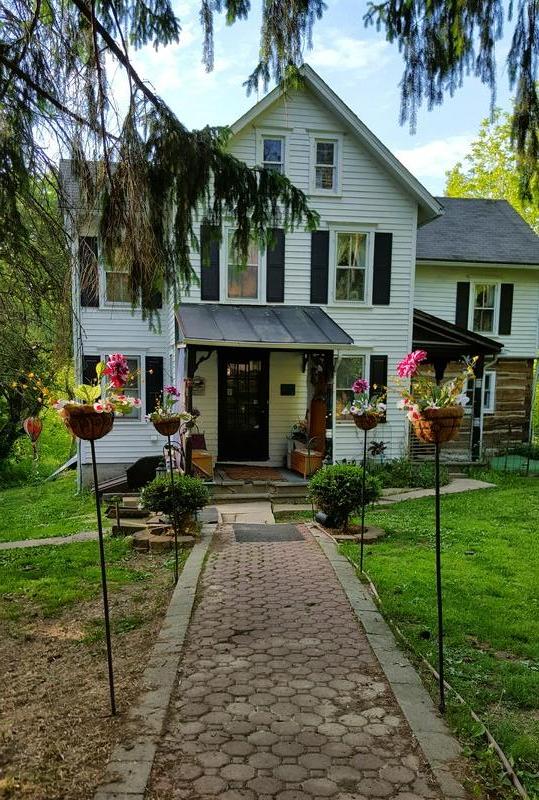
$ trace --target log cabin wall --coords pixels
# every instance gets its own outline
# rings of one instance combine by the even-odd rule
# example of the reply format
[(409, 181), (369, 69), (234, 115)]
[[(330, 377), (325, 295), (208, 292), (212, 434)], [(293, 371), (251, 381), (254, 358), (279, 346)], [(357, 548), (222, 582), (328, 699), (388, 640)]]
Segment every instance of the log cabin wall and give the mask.
[(483, 431), (483, 451), (488, 454), (512, 444), (527, 442), (529, 438), (533, 385), (534, 364), (532, 359), (501, 359), (492, 367), (486, 366), (486, 371), (495, 372), (496, 376), (496, 382), (494, 406), (494, 413), (484, 414)]

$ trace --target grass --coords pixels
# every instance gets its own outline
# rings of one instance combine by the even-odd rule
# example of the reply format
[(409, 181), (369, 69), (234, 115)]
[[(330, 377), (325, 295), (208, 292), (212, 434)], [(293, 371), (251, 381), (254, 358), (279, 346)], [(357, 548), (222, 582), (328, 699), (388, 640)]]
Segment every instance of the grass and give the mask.
[[(101, 591), (99, 559), (97, 541), (55, 546), (49, 546), (0, 552), (0, 619), (17, 620), (23, 616), (26, 620), (32, 613), (47, 616), (55, 616), (65, 608), (97, 596)], [(133, 556), (130, 541), (120, 538), (106, 539), (107, 581), (111, 591), (129, 583), (146, 580), (150, 575), (139, 568), (134, 569), (131, 563)]]
[[(89, 491), (77, 495), (75, 471), (71, 471), (53, 481), (10, 488), (0, 492), (0, 542), (42, 538), (74, 534), (84, 530), (96, 530), (95, 502), (94, 497)], [(107, 518), (103, 517), (104, 525), (111, 524)]]
[[(494, 489), (442, 497), (443, 580), (447, 679), (460, 692), (486, 723), (516, 767), (531, 796), (539, 797), (539, 484), (537, 479), (497, 475), (500, 486)], [(386, 613), (397, 623), (415, 650), (436, 666), (436, 607), (434, 573), (434, 505), (431, 498), (402, 502), (382, 511), (369, 512), (367, 522), (386, 529), (387, 537), (367, 549), (366, 568), (378, 590)], [(471, 734), (461, 710), (453, 708), (450, 717), (464, 736)], [(358, 545), (347, 543), (342, 545), (343, 552), (357, 560)]]
[(42, 415), (43, 429), (37, 445), (39, 457), (37, 463), (33, 461), (31, 443), (27, 436), (20, 437), (13, 446), (13, 451), (9, 458), (0, 463), (0, 486), (5, 487), (38, 482), (51, 474), (69, 458), (75, 452), (72, 448), (72, 439), (58, 415), (54, 409), (49, 409)]

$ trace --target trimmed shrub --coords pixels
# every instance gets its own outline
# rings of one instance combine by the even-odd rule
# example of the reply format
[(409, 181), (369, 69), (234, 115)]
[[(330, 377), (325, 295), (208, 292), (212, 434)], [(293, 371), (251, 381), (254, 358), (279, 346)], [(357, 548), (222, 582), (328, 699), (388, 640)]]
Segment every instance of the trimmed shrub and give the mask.
[[(335, 464), (323, 468), (313, 475), (309, 482), (309, 498), (314, 501), (317, 507), (326, 514), (337, 527), (347, 530), (349, 516), (360, 509), (362, 504), (362, 487), (363, 471), (361, 467), (348, 464)], [(381, 491), (380, 481), (375, 477), (366, 473), (365, 500), (366, 504), (372, 503), (379, 498)]]
[[(205, 506), (209, 500), (209, 494), (207, 488), (200, 479), (183, 475), (174, 475), (174, 496), (176, 500), (177, 513), (180, 518), (186, 518)], [(169, 475), (157, 477), (142, 489), (140, 497), (142, 507), (150, 511), (159, 512), (172, 516), (173, 512), (173, 495)]]
[[(434, 463), (428, 462), (412, 462), (408, 459), (403, 457), (380, 465), (369, 466), (369, 470), (379, 479), (384, 488), (433, 488), (435, 481)], [(449, 483), (449, 472), (447, 466), (440, 464), (440, 482), (442, 486)]]

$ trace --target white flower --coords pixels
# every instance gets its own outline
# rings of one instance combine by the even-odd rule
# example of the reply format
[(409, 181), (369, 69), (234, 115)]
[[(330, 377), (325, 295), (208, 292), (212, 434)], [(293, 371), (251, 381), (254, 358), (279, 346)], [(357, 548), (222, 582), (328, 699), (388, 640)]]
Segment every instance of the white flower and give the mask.
[(468, 404), (470, 400), (467, 394), (463, 393), (457, 396), (456, 400), (457, 404), (464, 406)]

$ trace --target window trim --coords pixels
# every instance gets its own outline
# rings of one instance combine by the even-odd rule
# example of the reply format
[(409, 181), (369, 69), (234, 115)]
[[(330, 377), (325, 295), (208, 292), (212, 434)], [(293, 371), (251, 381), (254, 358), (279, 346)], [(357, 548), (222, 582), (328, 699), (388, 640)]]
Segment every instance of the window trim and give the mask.
[(280, 139), (282, 142), (282, 164), (283, 170), (281, 174), (286, 175), (288, 174), (288, 136), (286, 131), (281, 129), (265, 128), (257, 129), (256, 136), (256, 162), (258, 166), (262, 167), (264, 166), (263, 155), (263, 145), (264, 139)]
[(363, 358), (363, 378), (370, 381), (370, 360), (366, 351), (362, 350), (357, 352), (351, 352), (341, 353), (336, 356), (334, 364), (333, 395), (333, 415), (335, 426), (339, 426), (346, 425), (356, 427), (352, 418), (341, 417), (337, 412), (337, 392), (339, 387), (337, 385), (337, 374), (340, 363), (345, 359), (350, 358)]
[[(496, 410), (496, 372), (494, 371), (486, 370), (483, 375), (482, 394), (482, 405), (484, 414), (494, 414)], [(491, 383), (490, 390), (491, 402), (488, 407), (485, 404), (486, 380), (487, 375), (489, 376)]]
[(224, 233), (220, 251), (220, 263), (224, 265), (224, 268), (220, 270), (220, 292), (221, 302), (232, 304), (262, 304), (266, 302), (266, 274), (267, 270), (266, 265), (267, 260), (266, 249), (259, 246), (258, 250), (259, 254), (258, 273), (258, 290), (256, 298), (244, 298), (240, 297), (232, 298), (228, 297), (228, 280), (229, 258), (229, 236), (234, 234), (235, 226), (228, 226), (224, 228)]
[[(348, 307), (351, 306), (371, 307), (372, 303), (372, 277), (374, 254), (374, 231), (365, 227), (342, 226), (330, 229), (329, 253), (329, 276), (330, 290), (328, 299), (332, 305)], [(337, 288), (336, 284), (337, 278), (337, 236), (340, 234), (361, 234), (366, 235), (366, 252), (365, 273), (364, 296), (364, 300), (345, 300), (337, 299)]]
[[(310, 135), (310, 167), (309, 171), (310, 175), (309, 179), (310, 191), (310, 196), (329, 196), (333, 197), (342, 195), (342, 162), (343, 140), (342, 135), (332, 132), (316, 131), (312, 131)], [(336, 156), (335, 163), (335, 187), (331, 189), (324, 189), (316, 186), (316, 146), (318, 142), (334, 143)]]
[[(493, 337), (498, 335), (500, 302), (500, 281), (487, 280), (475, 280), (470, 283), (470, 299), (468, 317), (468, 329), (476, 334)], [(494, 286), (495, 295), (494, 296), (494, 303), (493, 326), (491, 331), (485, 331), (475, 330), (474, 323), (474, 313), (476, 308), (475, 304), (476, 296), (476, 288), (483, 285), (490, 286)]]

